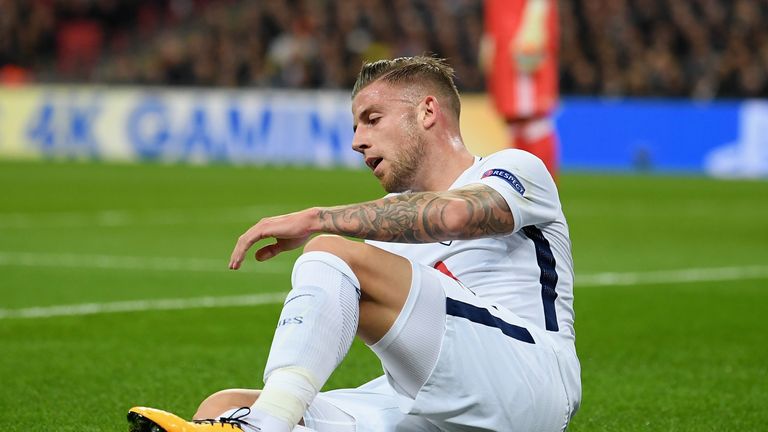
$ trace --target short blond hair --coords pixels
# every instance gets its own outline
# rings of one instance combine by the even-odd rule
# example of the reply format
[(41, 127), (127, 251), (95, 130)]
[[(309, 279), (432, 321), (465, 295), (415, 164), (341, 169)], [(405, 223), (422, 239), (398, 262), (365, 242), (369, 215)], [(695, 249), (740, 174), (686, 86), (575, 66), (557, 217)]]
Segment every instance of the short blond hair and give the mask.
[(460, 115), (460, 97), (454, 82), (454, 71), (444, 59), (426, 56), (414, 56), (368, 62), (363, 64), (353, 88), (352, 93), (352, 99), (364, 88), (375, 81), (382, 80), (391, 84), (427, 85), (433, 88), (429, 89), (436, 91), (438, 97), (448, 102), (448, 106), (458, 119)]

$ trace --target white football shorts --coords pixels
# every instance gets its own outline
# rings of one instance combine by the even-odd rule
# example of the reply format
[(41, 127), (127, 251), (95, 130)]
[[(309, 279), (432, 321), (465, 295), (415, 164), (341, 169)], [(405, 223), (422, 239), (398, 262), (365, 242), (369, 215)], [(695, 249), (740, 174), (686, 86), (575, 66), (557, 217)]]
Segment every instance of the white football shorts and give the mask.
[[(505, 308), (478, 297), (455, 280), (430, 267), (414, 264), (414, 284), (409, 295), (409, 302), (416, 298), (435, 299), (435, 296), (417, 296), (419, 289), (442, 290), (444, 303), (430, 306), (445, 311), (444, 328), (434, 330), (442, 332), (442, 345), (432, 372), (413, 398), (395, 389), (401, 388), (388, 373), (355, 389), (342, 389), (319, 393), (304, 416), (306, 426), (320, 432), (402, 432), (527, 431), (548, 432), (563, 431), (578, 407), (581, 396), (579, 363), (572, 344), (560, 342), (549, 333), (530, 324)], [(403, 327), (400, 316), (393, 327)], [(418, 319), (417, 315), (402, 319)]]

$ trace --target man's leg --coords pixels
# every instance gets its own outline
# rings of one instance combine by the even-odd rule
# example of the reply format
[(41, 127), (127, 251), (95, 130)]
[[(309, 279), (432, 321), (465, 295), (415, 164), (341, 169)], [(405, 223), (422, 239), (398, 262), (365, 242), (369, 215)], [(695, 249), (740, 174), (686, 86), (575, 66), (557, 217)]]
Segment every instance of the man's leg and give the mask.
[(437, 283), (422, 283), (422, 273), (417, 265), (405, 258), (364, 243), (350, 241), (338, 236), (319, 236), (304, 251), (324, 251), (340, 257), (352, 268), (360, 283), (362, 293), (360, 303), (360, 316), (357, 334), (377, 355), (399, 391), (413, 397), (426, 381), (438, 359), (444, 330), (445, 316), (445, 294)]
[[(408, 260), (375, 247), (336, 236), (318, 236), (307, 244), (304, 255), (297, 260), (292, 277), (293, 288), (287, 298), (280, 317), (265, 371), (265, 386), (252, 408), (254, 413), (249, 417), (257, 424), (274, 424), (283, 430), (297, 423), (314, 397), (346, 354), (356, 332), (367, 344), (374, 344), (388, 332), (397, 319), (408, 298), (411, 288), (412, 266)], [(429, 365), (414, 372), (419, 376), (429, 372)], [(435, 358), (440, 346), (438, 339), (434, 344)], [(403, 374), (414, 373), (411, 369), (405, 368)], [(206, 405), (200, 407), (207, 412), (198, 414), (208, 414)]]
[(323, 235), (314, 238), (305, 246), (304, 253), (319, 252), (328, 253), (338, 257), (350, 267), (360, 284), (361, 295), (359, 303), (359, 320), (357, 335), (368, 344), (373, 344), (382, 338), (396, 320), (407, 299), (411, 285), (411, 264), (407, 259), (361, 242), (348, 240), (338, 236)]
[[(193, 418), (194, 420), (216, 419), (223, 415), (228, 415), (235, 412), (242, 407), (251, 407), (256, 401), (262, 391), (251, 389), (227, 389), (212, 394), (201, 403)], [(356, 430), (354, 418), (336, 405), (329, 401), (316, 397), (312, 402), (305, 415), (309, 415), (313, 420), (315, 429), (305, 429), (320, 432), (352, 432)], [(301, 426), (305, 424), (302, 419)], [(377, 405), (371, 405), (372, 409)]]
[[(570, 400), (565, 393), (558, 360), (551, 339), (525, 320), (506, 310), (476, 296), (448, 277), (420, 266), (412, 266), (409, 261), (376, 248), (337, 237), (319, 237), (307, 246), (307, 252), (324, 252), (343, 261), (358, 275), (365, 300), (361, 300), (359, 332), (369, 331), (364, 337), (379, 357), (388, 373), (390, 386), (400, 395), (395, 397), (387, 386), (385, 400), (365, 399), (371, 393), (365, 390), (331, 391), (318, 397), (360, 420), (356, 427), (358, 431), (396, 430), (382, 425), (400, 425), (402, 421), (418, 420), (418, 425), (402, 429), (418, 431), (451, 430), (450, 424), (493, 430), (512, 430), (520, 424), (527, 430), (562, 430), (578, 399)], [(341, 431), (331, 426), (324, 428), (313, 422), (310, 409), (307, 425), (319, 431)], [(379, 326), (381, 316), (365, 317), (366, 309), (393, 319), (383, 327)], [(447, 357), (434, 358), (435, 347), (444, 349)], [(400, 396), (409, 396), (415, 409), (408, 409), (408, 401)], [(391, 422), (382, 418), (389, 414), (397, 414)], [(386, 303), (400, 310), (394, 312), (386, 308)], [(445, 307), (448, 301), (453, 307), (449, 314)], [(418, 416), (406, 414), (418, 411)], [(411, 280), (404, 285), (402, 278)], [(303, 272), (301, 264), (296, 272)]]

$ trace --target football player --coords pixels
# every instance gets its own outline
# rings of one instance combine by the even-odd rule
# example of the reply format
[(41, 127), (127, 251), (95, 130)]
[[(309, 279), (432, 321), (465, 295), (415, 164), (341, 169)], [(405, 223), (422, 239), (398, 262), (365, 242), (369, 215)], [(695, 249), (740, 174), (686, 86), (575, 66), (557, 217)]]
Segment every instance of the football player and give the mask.
[[(192, 423), (162, 411), (138, 407), (128, 412), (133, 431), (200, 431), (242, 429), (247, 431), (278, 432), (305, 430), (342, 432), (431, 431), (563, 431), (581, 403), (580, 367), (575, 348), (571, 244), (555, 183), (540, 159), (522, 150), (507, 149), (486, 157), (473, 156), (464, 146), (459, 128), (460, 100), (453, 81), (453, 71), (444, 61), (429, 57), (411, 57), (365, 63), (353, 88), (354, 148), (389, 195), (369, 202), (329, 207), (312, 207), (298, 212), (262, 219), (239, 237), (231, 255), (230, 269), (240, 269), (251, 247), (264, 238), (275, 240), (255, 250), (255, 260), (266, 261), (285, 251), (304, 246), (291, 275), (292, 289), (285, 300), (264, 372), (265, 384), (262, 390), (233, 389), (218, 392), (202, 402)], [(384, 375), (358, 388), (319, 392), (348, 350), (356, 334), (381, 359)]]

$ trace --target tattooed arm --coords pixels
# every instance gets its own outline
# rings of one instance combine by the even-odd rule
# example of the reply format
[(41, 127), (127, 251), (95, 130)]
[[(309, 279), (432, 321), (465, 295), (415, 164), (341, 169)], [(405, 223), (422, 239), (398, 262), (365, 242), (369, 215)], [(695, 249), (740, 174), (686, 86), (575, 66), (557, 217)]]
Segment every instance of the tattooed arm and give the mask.
[(441, 192), (423, 192), (402, 194), (364, 203), (319, 209), (320, 231), (365, 239), (406, 243), (426, 243), (451, 240), (468, 239), (500, 235), (512, 232), (514, 225), (513, 216), (506, 202), (499, 193), (486, 185), (474, 184), (462, 188)]
[(231, 269), (239, 268), (249, 248), (261, 239), (274, 238), (277, 242), (260, 248), (256, 253), (256, 258), (261, 261), (269, 259), (282, 252), (303, 246), (312, 234), (321, 232), (374, 240), (408, 243), (427, 243), (450, 240), (468, 239), (501, 235), (512, 232), (514, 225), (513, 216), (506, 202), (498, 192), (485, 185), (477, 184), (448, 191), (407, 193), (364, 203), (326, 208), (311, 208), (299, 212), (262, 219), (239, 237), (229, 263)]

